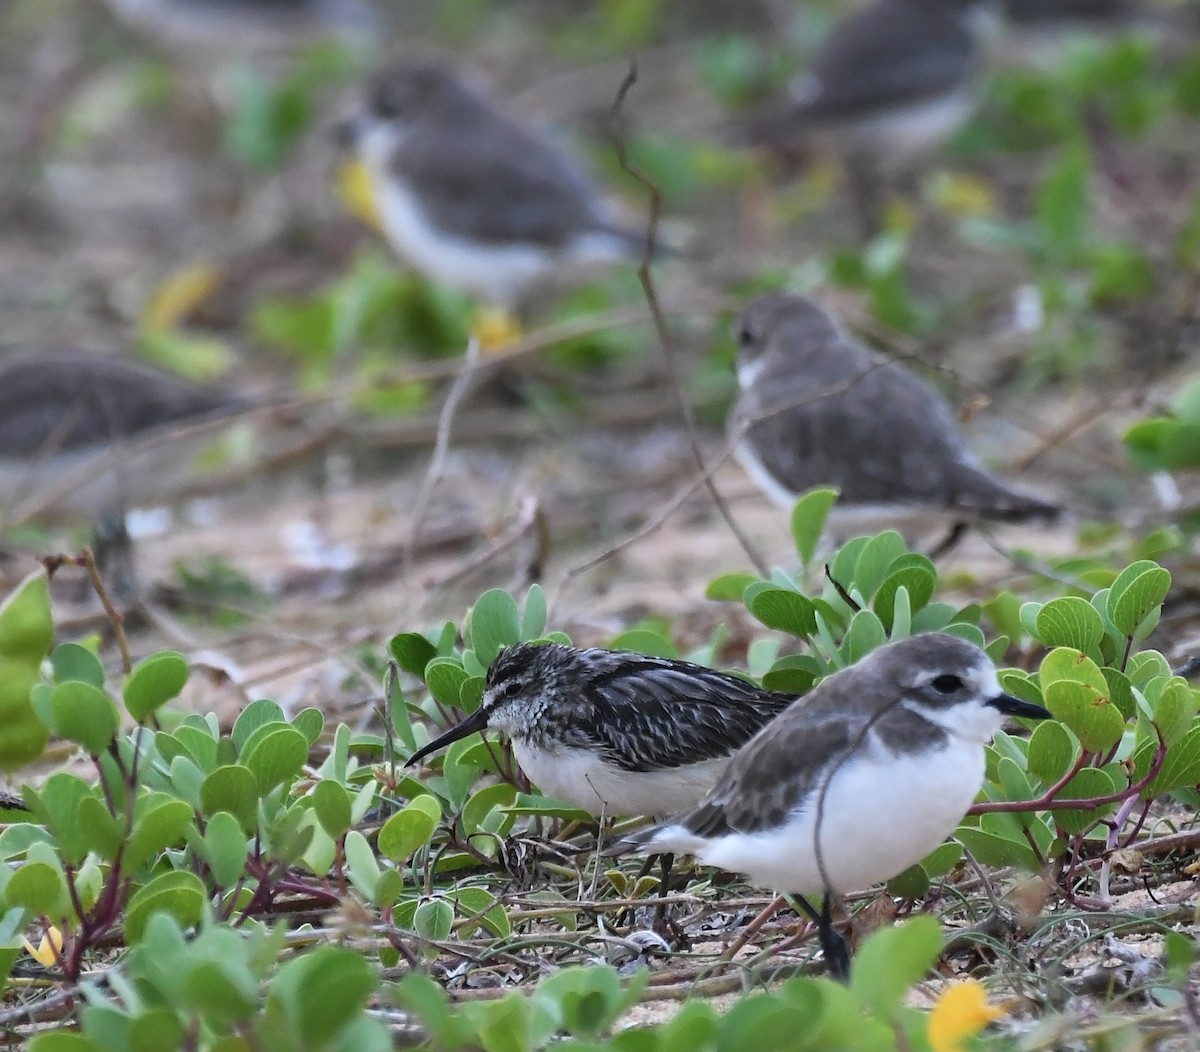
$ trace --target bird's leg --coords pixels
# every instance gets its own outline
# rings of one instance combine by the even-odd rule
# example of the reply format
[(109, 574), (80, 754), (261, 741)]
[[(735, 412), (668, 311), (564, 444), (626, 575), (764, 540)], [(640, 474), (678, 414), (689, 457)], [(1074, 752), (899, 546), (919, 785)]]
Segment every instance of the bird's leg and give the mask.
[(103, 515), (96, 523), (93, 530), (93, 552), (98, 570), (108, 579), (106, 583), (118, 597), (127, 598), (136, 593), (133, 545), (128, 532), (126, 517), (122, 510)]
[(927, 555), (932, 562), (951, 551), (959, 543), (970, 529), (971, 524), (964, 520), (958, 520), (953, 524), (943, 539), (936, 543)]
[(606, 802), (602, 802), (600, 813), (597, 820), (597, 841), (596, 850), (593, 862), (593, 875), (588, 897), (593, 900), (596, 896), (605, 832), (607, 806)]
[(860, 242), (863, 246), (874, 240), (883, 231), (883, 220), (885, 188), (882, 174), (871, 160), (861, 157), (851, 157), (846, 160), (845, 169), (847, 188), (857, 223)]
[(798, 895), (791, 896), (791, 901), (817, 925), (818, 937), (830, 975), (841, 981), (845, 981), (849, 975), (850, 960), (848, 947), (845, 940), (833, 927), (831, 911), (833, 898), (832, 893), (826, 891), (820, 913), (802, 896)]

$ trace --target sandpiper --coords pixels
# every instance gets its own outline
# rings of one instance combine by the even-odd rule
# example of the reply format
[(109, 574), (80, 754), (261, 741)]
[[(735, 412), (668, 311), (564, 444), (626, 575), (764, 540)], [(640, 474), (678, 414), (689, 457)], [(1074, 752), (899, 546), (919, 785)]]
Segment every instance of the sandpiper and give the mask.
[(496, 105), (482, 89), (465, 81), (447, 66), (428, 62), (400, 67), (380, 77), (370, 89), (365, 108), (340, 128), (342, 139), (354, 148), (369, 174), (381, 227), (395, 251), (424, 276), (479, 297), (490, 306), (515, 312), (540, 285), (575, 279), (599, 265), (632, 259), (642, 250), (644, 232), (622, 226), (595, 185), (574, 162), (550, 142)]
[(52, 514), (90, 518), (109, 541), (119, 549), (127, 545), (123, 513), (138, 505), (162, 500), (179, 490), (187, 464), (213, 436), (211, 424), (247, 407), (245, 401), (136, 362), (74, 350), (19, 353), (0, 359), (0, 493), (4, 494), (4, 518), (8, 524)]
[(795, 700), (795, 696), (767, 691), (745, 679), (688, 662), (597, 648), (578, 648), (555, 643), (521, 643), (504, 649), (489, 666), (482, 702), (473, 714), (414, 753), (408, 765), (472, 733), (491, 728), (508, 735), (521, 770), (543, 791), (597, 816), (672, 815), (693, 806), (713, 787), (735, 750)]
[(747, 117), (746, 138), (752, 144), (772, 147), (786, 153), (809, 143), (842, 159), (866, 237), (878, 233), (879, 183), (884, 173), (901, 167), (945, 141), (970, 115), (975, 105), (976, 81), (982, 62), (981, 36), (986, 20), (975, 0), (875, 0), (838, 22), (808, 71), (794, 78), (784, 96)]
[(894, 507), (904, 505), (949, 512), (961, 520), (989, 519), (1015, 521), (1056, 516), (1057, 506), (1012, 488), (986, 470), (965, 443), (951, 408), (930, 384), (854, 340), (833, 316), (807, 297), (770, 292), (753, 299), (734, 322), (739, 393), (729, 420), (736, 456), (761, 489), (775, 502), (790, 508), (800, 493), (819, 484), (838, 487), (842, 505)]
[[(829, 677), (741, 748), (705, 801), (688, 813), (627, 838), (622, 847), (649, 852), (690, 853), (703, 863), (747, 875), (753, 883), (795, 896), (797, 904), (816, 921), (827, 965), (835, 975), (846, 975), (849, 950), (829, 920), (832, 895), (867, 889), (918, 862), (952, 833), (980, 791), (985, 769), (985, 748), (1007, 715), (1036, 720), (1051, 718), (1046, 709), (1003, 693), (992, 660), (974, 644), (943, 633), (926, 633), (881, 647), (857, 663)], [(824, 894), (823, 910), (816, 911), (804, 896)]]

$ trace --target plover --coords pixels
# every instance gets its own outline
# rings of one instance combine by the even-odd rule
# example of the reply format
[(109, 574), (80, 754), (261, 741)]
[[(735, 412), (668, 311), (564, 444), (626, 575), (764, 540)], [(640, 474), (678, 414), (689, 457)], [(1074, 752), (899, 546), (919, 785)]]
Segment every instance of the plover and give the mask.
[(831, 314), (806, 297), (770, 292), (753, 299), (734, 322), (739, 393), (729, 419), (737, 458), (761, 489), (777, 503), (790, 508), (800, 493), (819, 484), (838, 487), (842, 504), (891, 507), (907, 505), (950, 512), (960, 520), (989, 519), (1016, 521), (1057, 515), (1057, 506), (1012, 488), (985, 470), (965, 443), (951, 408), (931, 385), (853, 339)]
[(746, 141), (787, 152), (811, 144), (842, 159), (866, 237), (878, 232), (879, 182), (885, 173), (901, 167), (943, 142), (968, 119), (974, 107), (977, 75), (982, 63), (981, 30), (986, 22), (975, 0), (875, 0), (838, 23), (806, 72), (793, 79), (784, 97), (767, 104), (746, 119)]
[(4, 496), (4, 517), (7, 524), (52, 514), (90, 518), (117, 547), (125, 546), (124, 512), (140, 504), (161, 501), (179, 489), (188, 461), (214, 437), (206, 422), (219, 420), (247, 407), (245, 400), (191, 383), (180, 377), (128, 360), (80, 351), (67, 350), (20, 353), (0, 359), (0, 491)]
[(504, 649), (489, 666), (482, 702), (470, 716), (414, 753), (407, 766), (472, 733), (495, 728), (508, 736), (521, 769), (541, 790), (597, 816), (671, 815), (694, 806), (716, 782), (735, 750), (795, 700), (795, 696), (767, 691), (742, 678), (692, 663), (597, 648), (579, 648), (553, 643), (521, 643)]
[(339, 129), (342, 140), (353, 147), (369, 174), (380, 224), (395, 251), (425, 276), (483, 299), (489, 306), (515, 312), (540, 285), (574, 279), (597, 266), (634, 258), (641, 251), (645, 233), (621, 225), (599, 191), (579, 167), (550, 142), (496, 105), (483, 91), (440, 63), (407, 64), (380, 77), (370, 89), (365, 108)]
[[(1046, 709), (1003, 693), (992, 661), (976, 645), (943, 633), (926, 633), (878, 648), (859, 662), (827, 678), (740, 749), (704, 802), (687, 813), (627, 838), (621, 849), (692, 854), (702, 863), (744, 874), (755, 884), (798, 897), (795, 902), (816, 921), (828, 967), (837, 975), (845, 976), (849, 959), (845, 941), (831, 926), (829, 904), (833, 895), (867, 889), (915, 864), (952, 834), (978, 794), (985, 772), (985, 748), (1007, 715), (1036, 720), (1051, 718)], [(819, 913), (805, 897), (818, 892), (826, 897)]]

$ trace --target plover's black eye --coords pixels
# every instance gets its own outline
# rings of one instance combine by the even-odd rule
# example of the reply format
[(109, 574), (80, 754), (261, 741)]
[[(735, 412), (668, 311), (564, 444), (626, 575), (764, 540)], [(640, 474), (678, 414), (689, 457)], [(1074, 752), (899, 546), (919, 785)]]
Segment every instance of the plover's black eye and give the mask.
[(753, 331), (747, 326), (743, 325), (738, 328), (735, 334), (735, 340), (739, 348), (745, 349), (753, 345), (755, 338)]
[(960, 690), (964, 687), (964, 682), (959, 676), (952, 674), (943, 674), (938, 676), (931, 681), (932, 687), (940, 693), (948, 695), (956, 692)]

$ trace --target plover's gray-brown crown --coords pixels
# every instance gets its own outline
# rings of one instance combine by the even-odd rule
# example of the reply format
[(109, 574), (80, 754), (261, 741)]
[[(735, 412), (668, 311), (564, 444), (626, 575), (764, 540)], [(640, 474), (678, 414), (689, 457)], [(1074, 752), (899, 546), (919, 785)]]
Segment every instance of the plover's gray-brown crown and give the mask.
[(423, 63), (397, 68), (374, 81), (362, 112), (343, 126), (344, 135), (370, 173), (376, 203), (386, 235), (397, 252), (426, 276), (484, 298), (495, 306), (514, 307), (541, 283), (565, 280), (594, 266), (633, 258), (641, 250), (644, 234), (620, 226), (597, 187), (563, 152), (492, 102), (483, 92), (443, 64)]
[(965, 517), (1016, 521), (1057, 515), (1057, 506), (1012, 488), (984, 469), (962, 438), (956, 419), (944, 399), (930, 384), (854, 340), (829, 313), (808, 298), (771, 292), (751, 301), (734, 323), (740, 393), (730, 416), (730, 430), (737, 439), (735, 454), (757, 483), (777, 503), (790, 507), (798, 494), (816, 485), (830, 485), (839, 488), (842, 505), (914, 505), (949, 511)]
[(509, 736), (522, 771), (543, 791), (597, 816), (670, 815), (695, 805), (714, 784), (735, 750), (795, 700), (793, 696), (766, 691), (742, 678), (687, 662), (595, 648), (584, 649), (552, 643), (523, 643), (503, 649), (488, 669), (483, 699), (475, 713), (413, 754), (409, 765), (471, 733), (491, 727)]
[[(625, 844), (647, 852), (690, 853), (703, 863), (744, 874), (755, 884), (800, 896), (862, 890), (891, 877), (919, 861), (951, 834), (975, 799), (984, 778), (985, 748), (1007, 715), (1040, 720), (1051, 716), (1044, 708), (1007, 695), (1001, 689), (992, 660), (974, 644), (943, 633), (926, 633), (884, 646), (825, 680), (742, 747), (706, 800), (691, 811), (630, 838)], [(822, 941), (833, 969), (843, 970), (845, 949), (830, 928), (827, 909), (822, 916)]]

